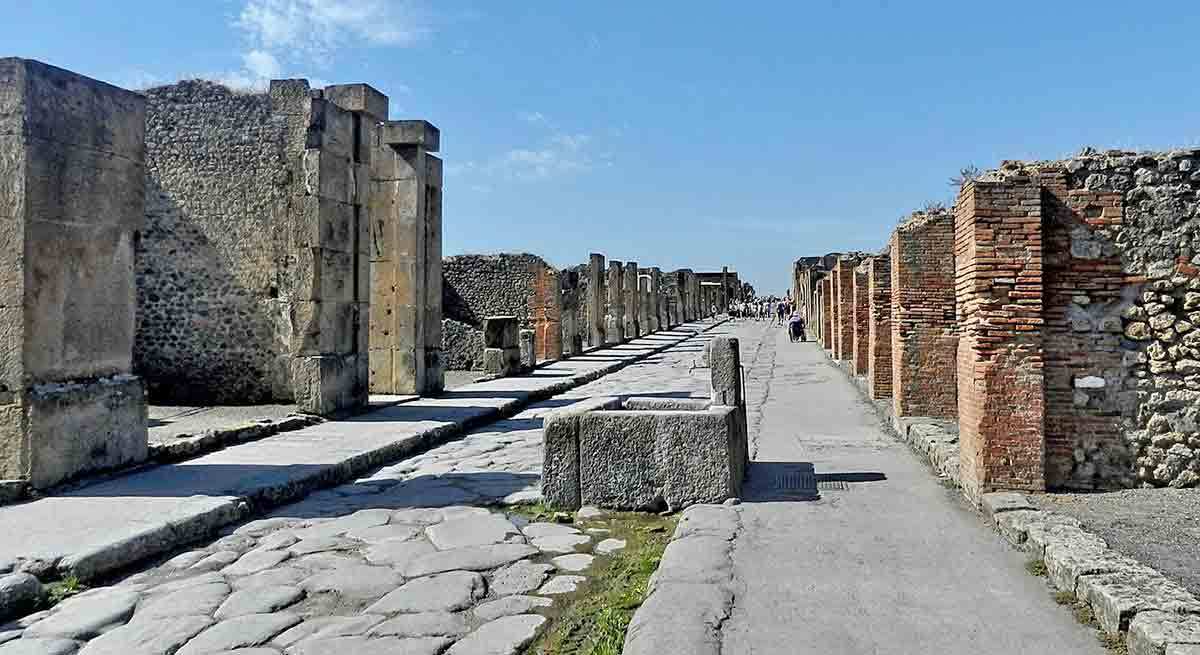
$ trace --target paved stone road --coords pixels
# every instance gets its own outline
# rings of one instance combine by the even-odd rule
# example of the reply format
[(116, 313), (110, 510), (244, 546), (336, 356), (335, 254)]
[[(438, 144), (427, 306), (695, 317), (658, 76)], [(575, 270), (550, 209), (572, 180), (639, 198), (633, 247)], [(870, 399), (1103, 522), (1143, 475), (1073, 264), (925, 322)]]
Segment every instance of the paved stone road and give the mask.
[[(737, 508), (742, 523), (732, 550), (733, 602), (731, 613), (722, 626), (722, 652), (742, 655), (967, 653), (1012, 655), (1016, 653), (1102, 654), (1093, 632), (1075, 623), (1070, 613), (1054, 604), (1043, 581), (1025, 573), (1022, 559), (958, 500), (956, 494), (941, 487), (906, 447), (884, 430), (847, 380), (828, 362), (816, 344), (790, 344), (781, 330), (773, 330), (750, 369), (748, 395), (752, 429), (758, 420), (757, 453), (744, 503)], [(797, 501), (785, 490), (808, 463), (825, 477), (819, 501)]]
[(605, 537), (602, 516), (578, 528), (554, 524), (530, 524), (503, 511), (502, 505), (537, 500), (541, 463), (541, 417), (552, 409), (600, 395), (707, 396), (707, 370), (691, 370), (710, 334), (702, 335), (616, 373), (531, 407), (511, 418), (349, 483), (317, 493), (231, 531), (225, 536), (109, 586), (90, 590), (46, 612), (0, 628), (0, 655), (65, 654), (101, 655), (175, 653), (182, 655), (323, 655), (516, 653), (547, 621), (537, 612), (584, 582), (592, 561), (625, 545)]

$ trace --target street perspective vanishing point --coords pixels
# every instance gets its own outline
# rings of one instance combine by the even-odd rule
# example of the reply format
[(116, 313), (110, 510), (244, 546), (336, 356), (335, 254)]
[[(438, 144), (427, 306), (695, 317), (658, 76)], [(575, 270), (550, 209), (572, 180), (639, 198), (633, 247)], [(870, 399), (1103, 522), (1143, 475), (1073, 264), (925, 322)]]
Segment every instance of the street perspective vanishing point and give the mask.
[[(1195, 134), (1200, 90), (1154, 88), (1152, 76), (1180, 74), (1200, 11), (1186, 3), (1134, 33), (1059, 8), (807, 6), (516, 6), (351, 0), (248, 0), (173, 8), (134, 0), (102, 10), (72, 1), (16, 10), (0, 76), (0, 655), (1200, 655), (1200, 151)], [(163, 22), (194, 24), (194, 31), (163, 41)], [(1080, 138), (1107, 138), (1121, 148), (1082, 146)], [(84, 25), (54, 36), (46, 28), (68, 20)]]

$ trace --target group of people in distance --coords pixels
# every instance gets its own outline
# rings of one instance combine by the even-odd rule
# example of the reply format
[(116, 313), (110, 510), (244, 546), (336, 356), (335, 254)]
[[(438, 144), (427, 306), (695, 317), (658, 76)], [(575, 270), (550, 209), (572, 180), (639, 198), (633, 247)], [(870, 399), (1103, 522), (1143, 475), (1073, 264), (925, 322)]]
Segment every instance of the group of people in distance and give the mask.
[(770, 321), (775, 325), (788, 325), (789, 337), (792, 342), (807, 342), (805, 322), (794, 302), (790, 299), (780, 299), (772, 297), (754, 299), (746, 301), (736, 301), (730, 304), (729, 311), (730, 317), (735, 320), (765, 320)]

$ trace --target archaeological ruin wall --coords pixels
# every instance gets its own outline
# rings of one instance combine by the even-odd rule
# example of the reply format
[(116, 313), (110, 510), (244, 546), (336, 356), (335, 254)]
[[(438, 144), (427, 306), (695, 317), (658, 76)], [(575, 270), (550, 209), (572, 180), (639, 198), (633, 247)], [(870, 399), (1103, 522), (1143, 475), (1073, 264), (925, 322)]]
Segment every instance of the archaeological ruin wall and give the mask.
[(367, 328), (369, 295), (369, 228), (366, 209), (373, 119), (337, 106), (302, 80), (276, 80), (266, 93), (239, 93), (213, 82), (187, 81), (146, 90), (146, 224), (137, 249), (138, 327), (134, 350), (135, 369), (146, 378), (152, 400), (163, 403), (216, 404), (294, 402), (307, 412), (324, 413), (365, 404), (368, 385)]
[(882, 255), (870, 258), (865, 264), (868, 281), (868, 327), (867, 379), (869, 392), (872, 398), (881, 399), (891, 397), (893, 390), (892, 384), (893, 374), (891, 320), (892, 305), (890, 256)]
[(8, 57), (0, 60), (0, 295), (0, 320), (4, 334), (0, 373), (0, 479), (43, 489), (85, 473), (131, 465), (147, 458), (147, 412), (143, 381), (133, 374), (136, 301), (134, 268), (135, 250), (144, 221), (145, 101), (140, 95), (39, 62)]
[(562, 355), (562, 331), (561, 324), (562, 302), (560, 272), (537, 255), (535, 254), (462, 255), (443, 258), (443, 353), (449, 370), (482, 370), (484, 359), (483, 321), (490, 316), (516, 316), (521, 329), (534, 330), (538, 360), (560, 359)]

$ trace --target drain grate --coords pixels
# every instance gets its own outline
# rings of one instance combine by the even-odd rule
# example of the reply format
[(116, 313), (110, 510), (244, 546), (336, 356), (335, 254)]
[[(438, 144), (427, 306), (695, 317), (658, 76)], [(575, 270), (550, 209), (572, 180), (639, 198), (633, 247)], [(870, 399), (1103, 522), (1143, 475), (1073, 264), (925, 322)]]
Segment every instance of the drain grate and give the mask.
[(838, 480), (817, 480), (816, 484), (817, 490), (828, 491), (845, 491), (850, 490), (849, 482)]
[(781, 474), (775, 479), (775, 490), (787, 493), (815, 494), (818, 488), (816, 477), (812, 472), (806, 471), (789, 471)]

